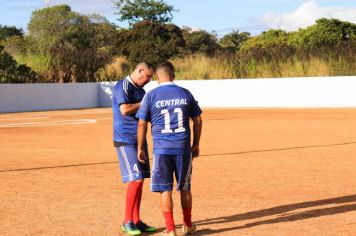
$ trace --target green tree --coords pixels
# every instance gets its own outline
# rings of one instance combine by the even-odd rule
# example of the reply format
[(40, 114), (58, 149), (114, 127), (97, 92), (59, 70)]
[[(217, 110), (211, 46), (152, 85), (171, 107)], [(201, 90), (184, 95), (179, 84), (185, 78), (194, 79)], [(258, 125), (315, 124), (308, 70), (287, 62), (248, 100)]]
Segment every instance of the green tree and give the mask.
[(5, 48), (5, 51), (9, 53), (10, 55), (14, 56), (19, 55), (23, 55), (26, 53), (27, 47), (25, 39), (21, 36), (15, 35), (16, 36), (12, 36), (5, 39), (2, 43)]
[(118, 9), (117, 15), (119, 16), (118, 21), (127, 21), (132, 27), (132, 25), (141, 21), (148, 20), (154, 22), (164, 23), (171, 22), (173, 17), (172, 12), (176, 11), (172, 5), (168, 5), (162, 0), (115, 0), (115, 4)]
[(4, 50), (4, 46), (0, 45), (0, 83), (29, 83), (38, 82), (39, 78), (35, 72), (25, 65), (18, 65), (16, 61)]
[(190, 54), (199, 53), (207, 55), (212, 55), (220, 48), (217, 42), (217, 38), (216, 35), (211, 34), (203, 30), (190, 32), (189, 30), (183, 30), (183, 35), (186, 43), (185, 52), (186, 54)]
[(28, 31), (31, 41), (32, 45), (32, 50), (39, 51), (43, 54), (47, 54), (54, 47), (61, 43), (61, 42), (68, 32), (70, 32), (80, 20), (80, 16), (76, 13), (71, 11), (71, 8), (67, 5), (60, 5), (41, 9), (35, 10), (32, 14), (31, 18), (28, 24)]
[(95, 72), (109, 62), (113, 54), (114, 40), (111, 40), (116, 37), (116, 30), (114, 26), (108, 23), (108, 21), (98, 15), (86, 16), (71, 11), (70, 7), (66, 5), (61, 5), (38, 10), (33, 13), (28, 26), (29, 32), (29, 39), (31, 46), (33, 52), (38, 52), (43, 55), (47, 55), (50, 59), (50, 70), (46, 75), (50, 81), (57, 82), (82, 82), (95, 81)]
[(14, 36), (18, 36), (23, 37), (23, 33), (22, 29), (19, 29), (14, 26), (4, 26), (0, 25), (0, 42), (5, 39)]
[(290, 56), (294, 53), (294, 47), (288, 44), (289, 34), (282, 30), (269, 30), (264, 32), (260, 35), (249, 38), (241, 47), (239, 54), (248, 59), (261, 60), (267, 60), (269, 61), (274, 60), (278, 61), (279, 60), (284, 60)]
[(11, 55), (23, 53), (25, 50), (25, 46), (24, 37), (22, 29), (19, 29), (13, 26), (4, 26), (0, 25), (0, 44), (4, 46), (5, 46), (5, 51), (11, 54)]
[(225, 49), (226, 49), (230, 51), (238, 51), (243, 43), (248, 39), (250, 38), (250, 33), (248, 32), (241, 32), (238, 30), (237, 30), (223, 36), (219, 41), (219, 44)]
[(147, 61), (156, 64), (169, 59), (179, 54), (183, 50), (185, 45), (181, 30), (173, 24), (162, 24), (146, 20), (136, 24), (130, 29), (124, 29), (119, 33), (117, 49), (119, 54), (127, 57), (131, 65), (132, 66), (138, 62), (143, 61)]
[(299, 31), (294, 33), (290, 38), (289, 43), (296, 46), (296, 47), (309, 49), (314, 50), (319, 50), (320, 48), (325, 46), (328, 47), (336, 46), (348, 41), (352, 41), (356, 40), (356, 24), (335, 19), (330, 19), (322, 18), (317, 20), (315, 24)]

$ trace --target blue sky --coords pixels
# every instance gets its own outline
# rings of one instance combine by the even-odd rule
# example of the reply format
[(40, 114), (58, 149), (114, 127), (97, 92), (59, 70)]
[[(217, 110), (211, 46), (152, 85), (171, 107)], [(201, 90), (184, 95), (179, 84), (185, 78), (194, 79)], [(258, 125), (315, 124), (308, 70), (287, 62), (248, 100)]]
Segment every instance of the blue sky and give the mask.
[[(210, 32), (215, 31), (221, 36), (234, 30), (248, 31), (253, 34), (257, 34), (264, 30), (272, 28), (278, 28), (290, 31), (305, 27), (314, 23), (316, 19), (321, 17), (336, 18), (356, 23), (356, 0), (350, 0), (250, 0), (246, 1), (230, 0), (220, 0), (216, 1), (202, 0), (166, 0), (164, 1), (180, 11), (174, 13), (173, 23), (180, 27), (184, 26), (188, 26), (194, 29), (202, 29)], [(26, 29), (28, 23), (33, 10), (45, 7), (44, 0), (0, 0), (0, 24), (5, 25), (12, 25)], [(49, 0), (50, 6), (61, 4), (67, 4), (71, 6), (72, 10), (85, 14), (97, 13), (104, 16), (112, 22), (126, 28), (127, 24), (117, 21), (116, 18), (114, 5), (111, 0)]]

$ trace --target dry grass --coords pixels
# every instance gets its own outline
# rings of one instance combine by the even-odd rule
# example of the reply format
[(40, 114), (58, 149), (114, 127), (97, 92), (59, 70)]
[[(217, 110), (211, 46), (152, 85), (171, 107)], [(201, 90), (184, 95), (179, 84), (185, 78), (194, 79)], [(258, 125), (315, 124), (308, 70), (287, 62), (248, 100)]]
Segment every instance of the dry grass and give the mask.
[(122, 77), (127, 73), (129, 66), (128, 61), (123, 57), (117, 57), (113, 59), (111, 63), (105, 66), (105, 67), (98, 70), (95, 75), (97, 81), (115, 81)]
[(219, 79), (234, 78), (234, 70), (232, 65), (232, 61), (230, 61), (226, 58), (222, 57), (208, 57), (201, 55), (191, 55), (186, 57), (172, 60), (172, 62), (175, 66), (176, 70), (176, 78), (180, 80), (185, 80), (208, 79)]
[(191, 55), (184, 58), (173, 59), (172, 61), (176, 68), (176, 78), (179, 80), (191, 80), (214, 79), (243, 78), (270, 78), (293, 77), (329, 76), (337, 76), (356, 75), (356, 66), (353, 60), (349, 61), (340, 57), (338, 60), (332, 59), (323, 60), (316, 57), (311, 57), (305, 61), (296, 57), (282, 62), (268, 61), (257, 62), (253, 60), (247, 61), (235, 61), (226, 57), (219, 56), (217, 57), (209, 57), (202, 55)]

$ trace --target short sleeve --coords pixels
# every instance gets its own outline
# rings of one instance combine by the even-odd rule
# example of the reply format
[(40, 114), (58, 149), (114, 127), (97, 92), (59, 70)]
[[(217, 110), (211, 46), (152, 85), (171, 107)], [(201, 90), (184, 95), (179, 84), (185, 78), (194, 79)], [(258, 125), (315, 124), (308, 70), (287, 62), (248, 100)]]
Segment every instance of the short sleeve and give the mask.
[(192, 101), (191, 110), (190, 117), (193, 118), (198, 116), (202, 114), (202, 111), (198, 104), (198, 103), (195, 99), (192, 94), (190, 94)]
[(118, 105), (120, 106), (122, 104), (126, 104), (130, 103), (129, 94), (129, 82), (125, 80), (123, 80), (121, 84), (119, 84), (115, 90), (114, 94), (112, 95), (114, 96), (116, 100)]
[(147, 121), (147, 122), (151, 121), (150, 106), (150, 95), (149, 93), (144, 96), (139, 109), (136, 114), (136, 118)]

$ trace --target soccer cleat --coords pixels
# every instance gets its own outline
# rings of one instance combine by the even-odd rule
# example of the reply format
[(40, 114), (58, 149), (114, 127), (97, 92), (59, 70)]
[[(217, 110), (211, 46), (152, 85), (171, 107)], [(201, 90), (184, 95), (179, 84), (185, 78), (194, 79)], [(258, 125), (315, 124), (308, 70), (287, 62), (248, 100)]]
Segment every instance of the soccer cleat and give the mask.
[(162, 232), (161, 236), (176, 236), (177, 235), (175, 231), (176, 230), (173, 230), (169, 232), (168, 233), (166, 229), (165, 231)]
[(123, 223), (122, 230), (122, 231), (127, 233), (129, 235), (140, 235), (141, 233), (142, 232), (138, 229), (136, 227), (132, 221), (129, 221), (127, 224)]
[(183, 225), (182, 230), (182, 235), (184, 236), (189, 235), (196, 231), (197, 228), (195, 224), (192, 224), (191, 227), (189, 227), (185, 225)]
[(137, 229), (138, 229), (142, 232), (153, 232), (157, 230), (156, 227), (150, 226), (141, 221), (140, 221), (135, 225)]

